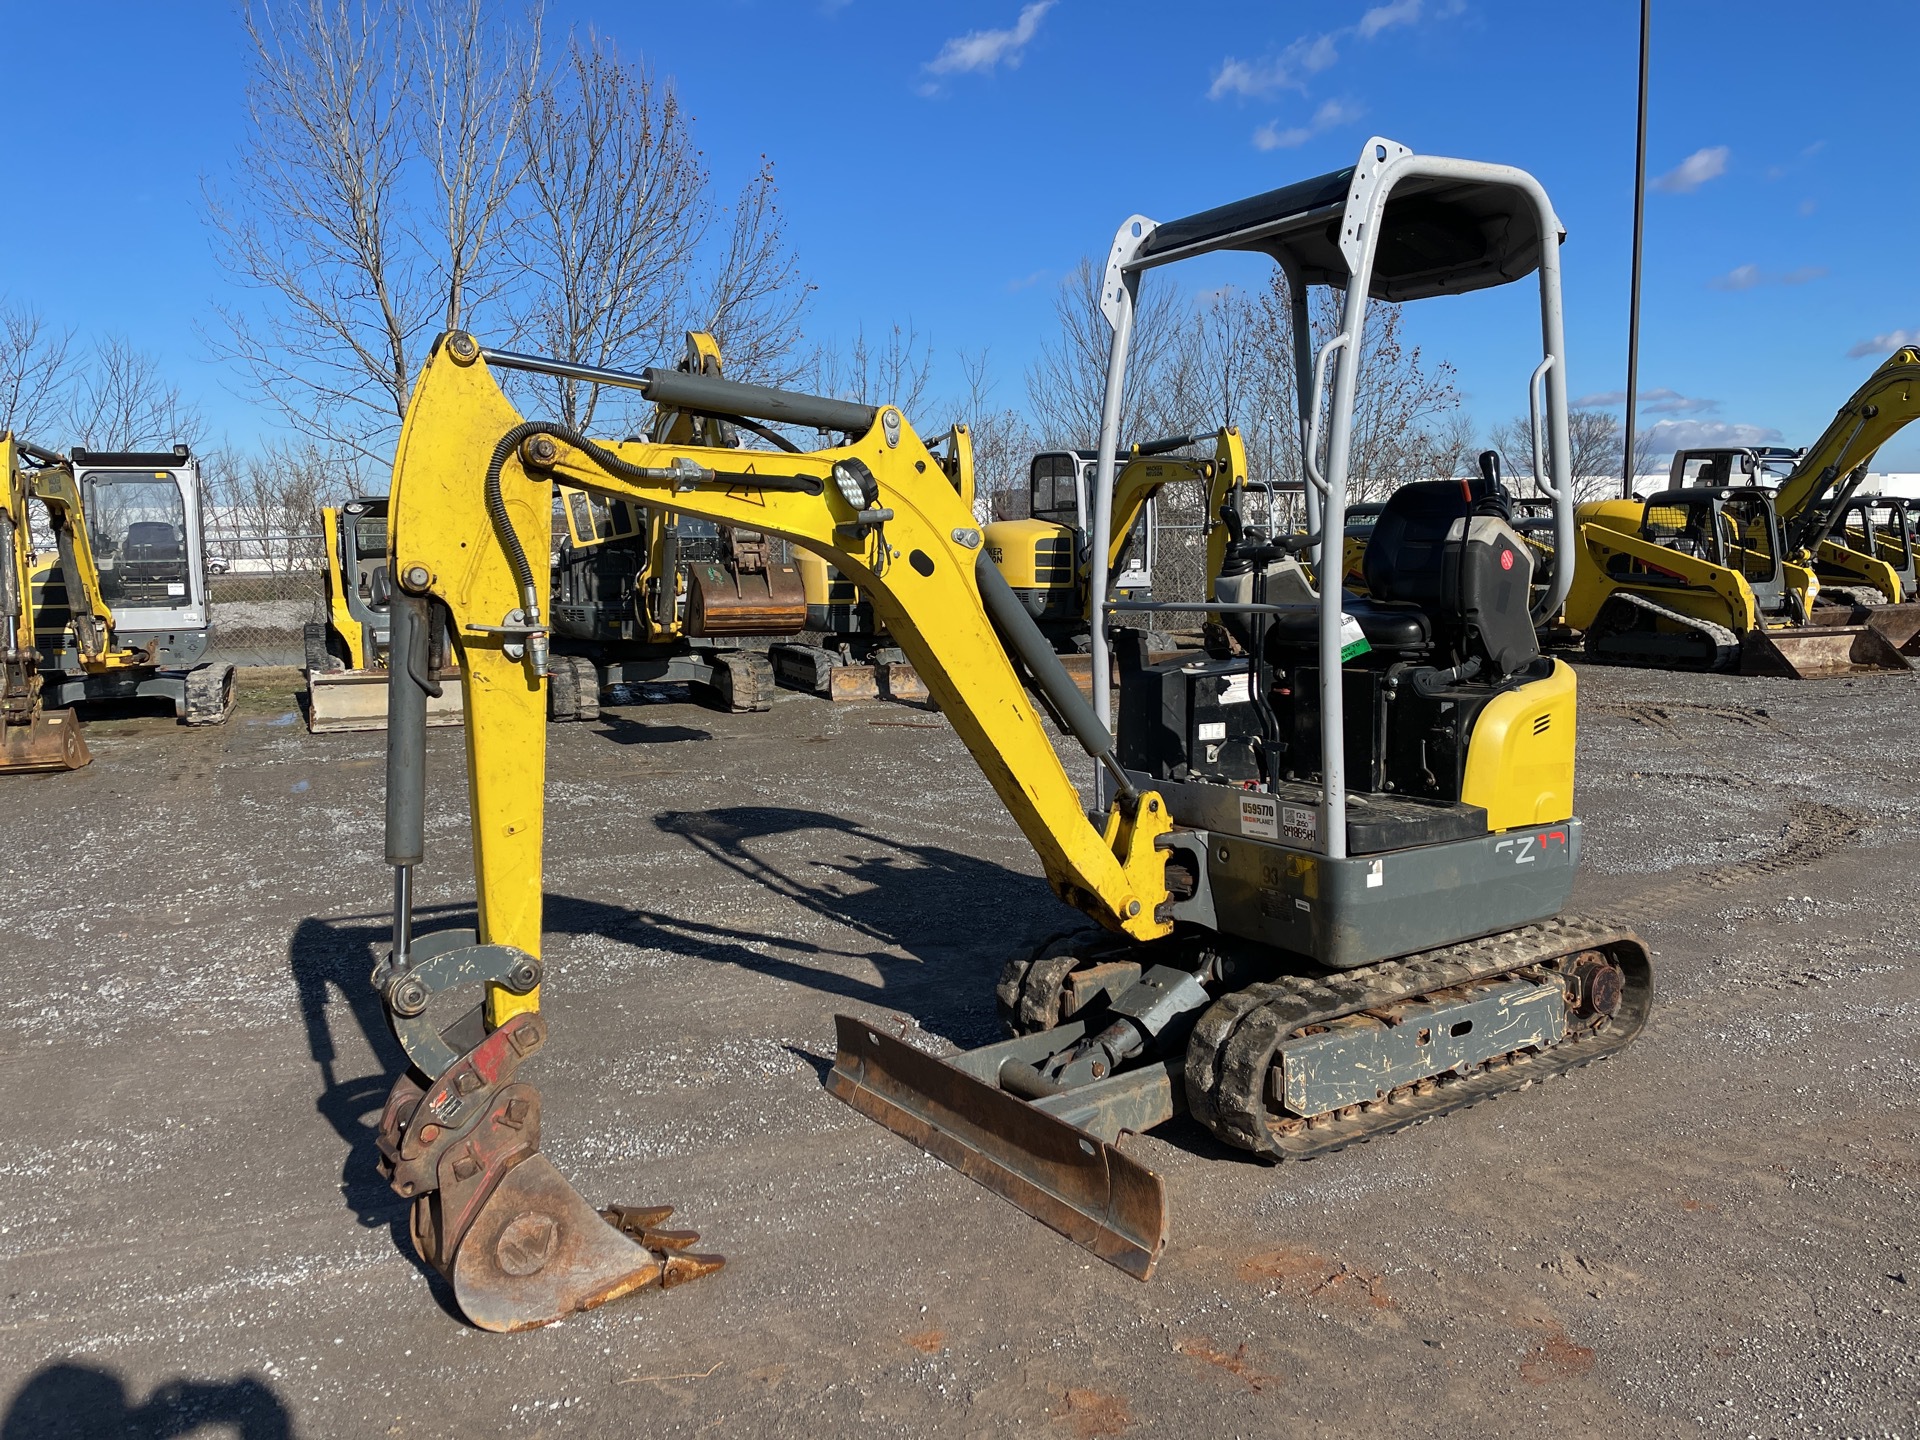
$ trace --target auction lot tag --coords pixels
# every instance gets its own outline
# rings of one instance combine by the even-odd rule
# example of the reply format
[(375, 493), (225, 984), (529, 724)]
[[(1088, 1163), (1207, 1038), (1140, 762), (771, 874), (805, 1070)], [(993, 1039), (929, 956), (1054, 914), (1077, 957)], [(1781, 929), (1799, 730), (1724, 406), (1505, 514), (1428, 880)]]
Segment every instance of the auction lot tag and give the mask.
[(1272, 797), (1243, 794), (1240, 798), (1240, 828), (1243, 835), (1254, 838), (1279, 839), (1278, 804)]

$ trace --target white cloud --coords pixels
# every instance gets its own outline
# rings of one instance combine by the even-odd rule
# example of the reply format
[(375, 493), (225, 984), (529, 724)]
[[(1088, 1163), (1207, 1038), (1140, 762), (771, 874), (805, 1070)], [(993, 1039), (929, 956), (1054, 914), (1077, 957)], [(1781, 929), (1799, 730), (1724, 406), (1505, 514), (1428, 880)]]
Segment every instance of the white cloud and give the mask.
[[(1209, 85), (1208, 98), (1216, 100), (1229, 96), (1260, 98), (1288, 90), (1305, 92), (1307, 77), (1324, 72), (1338, 62), (1340, 45), (1350, 37), (1368, 41), (1391, 29), (1419, 22), (1423, 14), (1436, 18), (1452, 17), (1465, 8), (1460, 0), (1443, 0), (1437, 9), (1428, 11), (1424, 0), (1387, 0), (1366, 10), (1356, 24), (1325, 33), (1297, 38), (1277, 54), (1254, 62), (1230, 56), (1222, 60)], [(1261, 134), (1291, 135), (1297, 132), (1272, 125), (1262, 128)]]
[[(1704, 413), (1717, 410), (1720, 402), (1711, 398), (1685, 396), (1669, 388), (1662, 387), (1641, 391), (1638, 397), (1637, 409), (1646, 413), (1675, 415)], [(1616, 390), (1585, 395), (1572, 401), (1571, 406), (1576, 409), (1623, 407), (1626, 397), (1624, 391)]]
[(1361, 38), (1370, 39), (1385, 30), (1399, 25), (1410, 24), (1419, 18), (1422, 7), (1422, 0), (1389, 0), (1391, 2), (1375, 6), (1365, 12), (1356, 28)]
[(939, 54), (924, 67), (934, 74), (990, 72), (1001, 63), (1017, 68), (1023, 50), (1036, 34), (1041, 20), (1056, 0), (1034, 0), (1022, 8), (1013, 27), (977, 31), (946, 41)]
[(1855, 344), (1847, 352), (1849, 359), (1885, 355), (1906, 346), (1920, 346), (1920, 328), (1912, 329), (1901, 328), (1892, 330)]
[(1730, 154), (1729, 147), (1722, 145), (1701, 149), (1688, 156), (1677, 167), (1656, 179), (1652, 187), (1666, 193), (1684, 194), (1694, 192), (1707, 182), (1724, 174)]
[(1248, 62), (1232, 57), (1224, 60), (1212, 80), (1208, 93), (1210, 100), (1231, 94), (1249, 97), (1266, 96), (1282, 90), (1305, 90), (1304, 77), (1323, 72), (1338, 61), (1336, 34), (1323, 34), (1315, 37), (1302, 37), (1289, 44), (1278, 56), (1258, 62)]
[(1822, 278), (1829, 273), (1825, 266), (1802, 266), (1782, 273), (1767, 273), (1755, 264), (1745, 264), (1708, 281), (1708, 287), (1728, 291), (1744, 291), (1767, 285), (1798, 286)]
[(1299, 147), (1318, 134), (1360, 118), (1366, 112), (1360, 107), (1337, 100), (1328, 100), (1318, 107), (1307, 125), (1281, 128), (1278, 121), (1270, 122), (1256, 130), (1253, 137), (1254, 146), (1261, 151)]
[(1783, 443), (1783, 433), (1774, 427), (1718, 421), (1664, 420), (1654, 425), (1646, 434), (1646, 443), (1657, 457), (1666, 457), (1681, 449), (1746, 447)]

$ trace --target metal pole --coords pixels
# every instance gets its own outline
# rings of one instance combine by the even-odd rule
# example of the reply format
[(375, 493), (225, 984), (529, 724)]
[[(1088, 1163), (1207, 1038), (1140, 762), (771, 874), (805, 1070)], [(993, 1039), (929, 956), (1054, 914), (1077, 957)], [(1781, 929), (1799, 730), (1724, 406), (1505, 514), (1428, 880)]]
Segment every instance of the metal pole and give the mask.
[[(1109, 724), (1111, 683), (1108, 633), (1109, 548), (1112, 523), (1113, 490), (1124, 392), (1124, 377), (1134, 319), (1134, 294), (1138, 280), (1127, 276), (1118, 297), (1105, 389), (1095, 484), (1089, 605), (1092, 710), (1102, 726)], [(1094, 809), (1104, 809), (1109, 799), (1106, 770), (1096, 766), (1094, 778)]]
[(1624, 432), (1622, 496), (1630, 499), (1633, 495), (1642, 261), (1642, 244), (1646, 166), (1646, 148), (1651, 20), (1651, 0), (1641, 0), (1641, 14), (1638, 113), (1632, 237), (1629, 331)]

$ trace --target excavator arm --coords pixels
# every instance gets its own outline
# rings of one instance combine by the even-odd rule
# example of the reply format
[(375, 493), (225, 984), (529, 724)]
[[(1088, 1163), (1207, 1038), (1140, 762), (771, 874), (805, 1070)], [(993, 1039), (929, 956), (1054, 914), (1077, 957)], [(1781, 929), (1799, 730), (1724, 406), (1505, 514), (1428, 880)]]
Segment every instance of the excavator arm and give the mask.
[[(1126, 797), (1101, 829), (1094, 826), (989, 614), (997, 572), (981, 561), (981, 535), (970, 509), (899, 411), (883, 406), (871, 430), (834, 449), (799, 454), (626, 441), (601, 447), (553, 426), (524, 425), (481, 358), (464, 363), (443, 343), (419, 380), (396, 457), (390, 514), (394, 575), (409, 594), (431, 594), (450, 610), (469, 676), (469, 772), (484, 937), (539, 953), (539, 813), (545, 706), (533, 643), (517, 644), (508, 629), (534, 608), (546, 614), (546, 569), (525, 557), (544, 555), (553, 481), (775, 535), (815, 552), (863, 588), (1036, 852), (1055, 891), (1104, 925), (1142, 940), (1171, 932), (1155, 913), (1168, 897), (1152, 835), (1169, 827), (1154, 809), (1137, 829)], [(492, 463), (498, 476), (493, 503), (483, 482)], [(844, 491), (849, 477), (867, 488), (855, 497)]]
[[(546, 1036), (539, 1008), (549, 531), (554, 483), (764, 532), (816, 553), (862, 587), (1035, 851), (1056, 894), (1109, 928), (1141, 941), (1171, 934), (1165, 852), (1155, 843), (1172, 825), (1160, 796), (1136, 790), (1119, 765), (1106, 726), (1095, 717), (983, 550), (982, 532), (954, 482), (897, 408), (862, 406), (670, 371), (619, 377), (661, 404), (840, 431), (846, 444), (810, 452), (631, 441), (602, 445), (555, 423), (523, 421), (499, 387), (494, 366), (539, 369), (554, 363), (482, 349), (469, 335), (443, 336), (418, 379), (396, 452), (389, 516), (394, 601), (389, 710), (388, 859), (396, 870), (394, 948), (373, 977), (416, 1072), (397, 1081), (381, 1125), (382, 1166), (397, 1190), (414, 1201), (416, 1247), (450, 1278), (466, 1315), (487, 1329), (525, 1329), (645, 1286), (707, 1273), (719, 1263), (677, 1254), (661, 1241), (657, 1208), (594, 1212), (538, 1152), (538, 1094), (510, 1073)], [(440, 610), (450, 619), (465, 682), (467, 777), (478, 900), (478, 930), (411, 937), (411, 872), (424, 850), (424, 696), (435, 684), (424, 641)], [(1016, 666), (1015, 655), (1069, 729), (1114, 774), (1119, 794), (1100, 825), (1090, 819)], [(478, 985), (484, 999), (464, 1020), (437, 1034), (423, 1024), (435, 993)]]
[(70, 464), (61, 456), (29, 446), (24, 450), (38, 465), (26, 475), (28, 492), (44, 507), (56, 540), (66, 590), (69, 619), (81, 667), (97, 672), (150, 663), (152, 657), (120, 647), (114, 639), (114, 615), (105, 602), (79, 488)]
[[(1888, 358), (1857, 390), (1779, 488), (1775, 501), (1790, 550), (1813, 552), (1826, 537), (1824, 519), (1836, 514), (1858, 481), (1853, 476), (1864, 477), (1864, 468), (1886, 441), (1920, 415), (1920, 349), (1904, 346)], [(1820, 507), (1827, 500), (1833, 501), (1824, 514)]]
[(28, 502), (31, 491), (30, 473), (20, 468), (23, 446), (11, 432), (0, 431), (0, 541), (0, 772), (77, 769), (91, 760), (77, 723), (68, 711), (50, 712), (44, 707), (32, 593), (31, 568), (32, 548)]
[(1207, 485), (1208, 577), (1217, 576), (1225, 554), (1227, 534), (1219, 513), (1230, 491), (1245, 488), (1249, 476), (1244, 444), (1237, 427), (1226, 426), (1214, 434), (1214, 454), (1211, 459), (1151, 455), (1135, 452), (1120, 469), (1115, 477), (1108, 573), (1117, 569), (1123, 552), (1147, 504), (1169, 483), (1199, 481)]

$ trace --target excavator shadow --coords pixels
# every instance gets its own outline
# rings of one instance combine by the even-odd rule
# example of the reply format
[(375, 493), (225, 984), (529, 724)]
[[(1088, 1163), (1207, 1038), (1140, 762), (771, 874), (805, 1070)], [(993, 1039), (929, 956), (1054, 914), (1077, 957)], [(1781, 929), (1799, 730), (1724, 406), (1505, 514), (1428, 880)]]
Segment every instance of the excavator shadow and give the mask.
[[(311, 1058), (319, 1070), (322, 1086), (315, 1108), (348, 1148), (342, 1160), (342, 1195), (362, 1227), (388, 1229), (396, 1249), (429, 1279), (436, 1301), (454, 1317), (462, 1317), (449, 1284), (418, 1258), (409, 1237), (409, 1203), (394, 1193), (378, 1173), (375, 1137), (387, 1094), (407, 1063), (369, 979), (377, 954), (392, 937), (389, 916), (362, 915), (300, 921), (289, 943), (289, 962), (298, 995)], [(378, 1067), (372, 1074), (345, 1074), (333, 1029), (339, 1022), (332, 1005), (336, 994), (373, 1053)], [(415, 911), (423, 932), (473, 921), (471, 908), (443, 906)]]
[[(655, 925), (701, 944), (714, 957), (829, 993), (901, 1010), (927, 1030), (967, 1047), (1002, 1038), (990, 998), (1007, 957), (1077, 920), (1076, 914), (1056, 899), (1043, 879), (939, 845), (905, 843), (832, 813), (777, 806), (743, 806), (704, 811), (662, 812), (655, 826), (684, 840), (702, 855), (807, 912), (874, 943), (864, 958), (881, 974), (878, 984), (766, 953), (767, 936), (653, 916)], [(846, 954), (783, 938), (780, 948), (801, 953)], [(783, 924), (776, 932), (791, 936), (794, 927)]]
[(645, 745), (707, 741), (713, 738), (710, 731), (672, 723), (656, 723), (633, 719), (626, 716), (609, 714), (604, 711), (594, 726), (594, 734), (620, 745)]

